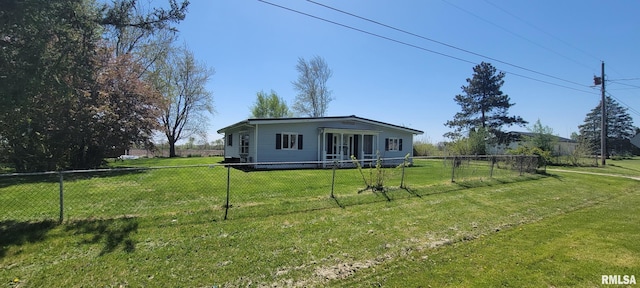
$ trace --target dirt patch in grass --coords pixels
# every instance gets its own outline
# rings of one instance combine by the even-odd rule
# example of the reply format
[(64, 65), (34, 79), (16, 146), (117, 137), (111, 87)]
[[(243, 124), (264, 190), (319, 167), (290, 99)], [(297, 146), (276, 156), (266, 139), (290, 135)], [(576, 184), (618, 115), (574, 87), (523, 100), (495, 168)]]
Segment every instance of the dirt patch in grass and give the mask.
[(317, 268), (314, 274), (316, 277), (320, 277), (321, 279), (326, 280), (344, 279), (349, 277), (359, 270), (369, 268), (373, 266), (377, 265), (381, 263), (381, 261), (375, 260), (369, 260), (364, 262), (342, 263), (333, 266), (327, 267), (321, 267)]
[[(397, 252), (393, 253), (391, 252), (375, 258), (362, 261), (358, 261), (351, 259), (346, 253), (339, 257), (330, 256), (319, 261), (322, 262), (334, 262), (337, 264), (314, 267), (318, 265), (317, 261), (295, 267), (281, 267), (275, 272), (275, 277), (283, 277), (292, 271), (309, 269), (313, 269), (313, 277), (299, 281), (295, 281), (291, 279), (284, 279), (266, 286), (271, 287), (287, 286), (290, 287), (305, 287), (322, 286), (333, 280), (339, 280), (348, 279), (361, 270), (373, 268), (401, 256), (407, 256), (413, 248), (404, 248)], [(414, 244), (419, 244), (415, 249), (419, 250), (436, 248), (454, 243), (455, 241), (443, 238), (435, 241), (432, 237), (425, 241), (421, 241), (417, 239), (413, 239)], [(385, 248), (390, 249), (395, 245), (386, 243)], [(462, 237), (463, 240), (471, 240), (477, 237), (471, 238)]]

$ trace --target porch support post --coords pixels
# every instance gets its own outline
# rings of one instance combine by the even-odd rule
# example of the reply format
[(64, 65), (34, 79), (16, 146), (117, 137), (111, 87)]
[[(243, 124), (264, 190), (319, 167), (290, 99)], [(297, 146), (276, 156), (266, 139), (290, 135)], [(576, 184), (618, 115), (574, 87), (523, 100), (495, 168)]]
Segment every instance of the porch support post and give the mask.
[(358, 148), (360, 152), (359, 153), (361, 159), (364, 159), (364, 134), (362, 134), (361, 133), (359, 142), (359, 146)]
[(339, 144), (340, 149), (339, 153), (340, 155), (340, 159), (341, 161), (344, 160), (343, 157), (343, 153), (344, 147), (343, 149), (344, 143), (344, 133), (340, 133), (341, 137), (340, 146)]
[(322, 129), (320, 144), (321, 144), (319, 148), (319, 154), (321, 154), (320, 159), (322, 162), (323, 160), (323, 168), (326, 168), (326, 163), (325, 165), (327, 151), (326, 150), (327, 145), (326, 142), (326, 133), (325, 129)]
[(360, 151), (359, 156), (360, 154), (360, 165), (364, 165), (363, 158), (364, 160), (364, 134), (361, 134), (360, 137), (361, 137), (359, 143), (360, 148), (359, 146), (358, 148)]
[(321, 151), (320, 153), (321, 145), (321, 128), (318, 128), (317, 139), (317, 154), (316, 161), (321, 161)]
[(258, 134), (259, 136), (258, 129), (258, 124), (255, 125), (254, 133), (254, 137), (253, 141), (252, 141), (251, 140), (249, 145), (250, 147), (252, 142), (254, 143), (254, 160), (249, 162), (258, 163)]

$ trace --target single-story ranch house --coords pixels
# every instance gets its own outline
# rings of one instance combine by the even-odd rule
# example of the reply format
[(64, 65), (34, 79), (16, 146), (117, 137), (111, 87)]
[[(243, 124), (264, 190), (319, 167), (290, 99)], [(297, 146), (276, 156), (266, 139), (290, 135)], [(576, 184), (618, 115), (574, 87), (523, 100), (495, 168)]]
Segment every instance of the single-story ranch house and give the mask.
[(383, 158), (399, 158), (408, 155), (413, 156), (413, 135), (423, 134), (423, 131), (363, 118), (352, 115), (353, 116), (329, 117), (249, 119), (224, 127), (216, 132), (224, 135), (225, 142), (224, 156), (227, 163), (235, 162), (250, 163), (255, 163), (255, 168), (270, 168), (264, 163), (285, 162), (317, 162), (306, 166), (318, 167), (318, 162), (322, 161), (321, 167), (329, 166), (334, 161), (350, 160), (352, 155), (361, 160), (370, 159), (376, 159), (378, 154)]

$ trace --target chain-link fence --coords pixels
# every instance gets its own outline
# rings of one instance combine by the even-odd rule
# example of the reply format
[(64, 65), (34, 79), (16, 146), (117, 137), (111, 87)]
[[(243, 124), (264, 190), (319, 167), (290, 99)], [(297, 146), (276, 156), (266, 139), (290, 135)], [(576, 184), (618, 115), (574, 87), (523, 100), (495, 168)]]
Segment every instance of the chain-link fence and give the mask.
[(366, 204), (381, 201), (392, 201), (400, 198), (421, 197), (431, 194), (463, 189), (475, 182), (486, 182), (490, 179), (515, 179), (538, 171), (538, 158), (534, 156), (457, 156), (453, 157), (424, 157), (323, 162), (251, 163), (198, 165), (173, 167), (134, 168), (11, 174), (0, 175), (0, 206), (3, 212), (0, 218), (0, 223), (9, 221), (66, 220), (129, 217), (168, 217), (197, 214), (213, 221), (247, 217), (256, 217)]

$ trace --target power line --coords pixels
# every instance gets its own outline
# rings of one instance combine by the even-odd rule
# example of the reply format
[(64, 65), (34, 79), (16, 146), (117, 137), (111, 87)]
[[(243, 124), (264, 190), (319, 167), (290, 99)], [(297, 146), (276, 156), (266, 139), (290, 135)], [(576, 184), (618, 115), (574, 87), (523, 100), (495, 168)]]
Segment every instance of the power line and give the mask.
[[(623, 79), (615, 79), (612, 81), (619, 81), (617, 80), (623, 81), (627, 81), (640, 79), (640, 78), (635, 77), (637, 78)], [(618, 72), (614, 67), (613, 69), (609, 63), (608, 68), (608, 70), (612, 70), (616, 73), (620, 75), (622, 75), (622, 73)], [(608, 80), (607, 78), (607, 81), (611, 81), (613, 80)]]
[[(421, 50), (470, 64), (477, 65), (475, 62), (432, 50), (427, 48), (371, 32), (348, 25), (307, 13), (287, 7), (263, 0), (257, 0), (260, 2), (282, 9), (319, 20), (345, 28), (393, 42), (403, 45)], [(506, 62), (463, 49), (455, 46), (444, 43), (431, 39), (381, 23), (353, 14), (352, 16), (368, 21), (405, 33), (444, 45), (468, 53), (482, 57), (527, 71), (583, 87), (588, 87), (590, 86), (557, 77)], [(591, 94), (595, 94), (595, 93), (543, 80), (507, 71), (502, 69), (497, 69), (503, 72), (520, 77), (539, 82), (581, 92)], [(345, 12), (323, 4), (318, 3), (308, 0), (310, 2), (350, 15), (352, 13)]]
[[(487, 59), (523, 70), (540, 75), (558, 80), (580, 86), (589, 86), (583, 84), (560, 78), (555, 76), (540, 72), (521, 66), (514, 64), (481, 54), (433, 39), (411, 32), (389, 25), (364, 17), (320, 3), (310, 0), (306, 0), (309, 2), (353, 17), (369, 22), (403, 33), (441, 45), (460, 51)], [(518, 75), (513, 73), (511, 74)]]
[[(559, 84), (546, 81), (515, 73), (506, 71), (502, 69), (497, 69), (508, 74), (514, 75), (519, 77), (524, 78), (535, 81), (560, 87), (585, 93), (589, 94), (598, 95), (598, 93), (592, 91), (588, 91), (575, 88)], [(591, 86), (586, 86), (589, 87)]]
[(614, 98), (616, 100), (620, 103), (627, 107), (627, 109), (631, 111), (635, 114), (639, 116), (640, 116), (640, 112), (624, 102), (617, 97), (608, 92), (605, 93), (610, 97)]
[(460, 61), (472, 64), (476, 64), (475, 62), (457, 57), (439, 52), (419, 46), (378, 34), (370, 32), (344, 24), (330, 20), (317, 16), (300, 11), (273, 3), (263, 0), (257, 0), (266, 4), (286, 10), (329, 23), (356, 31), (376, 37), (418, 49), (439, 55)]
[[(499, 10), (522, 22), (531, 27), (551, 37), (576, 50), (597, 60), (599, 60), (597, 57), (567, 42), (562, 39), (551, 34), (545, 31), (533, 24), (525, 20), (495, 4), (488, 0), (483, 1)], [(578, 62), (555, 51), (543, 46), (536, 43), (530, 40), (496, 24), (462, 8), (446, 1), (447, 0), (441, 0), (444, 2), (455, 7), (480, 19), (484, 21), (500, 28), (506, 31), (523, 39), (533, 43), (540, 47), (548, 50), (558, 55), (575, 63), (588, 68), (591, 69), (591, 67), (583, 63)], [(640, 88), (640, 86), (636, 86), (622, 83), (615, 82), (618, 80), (606, 80), (611, 82), (636, 88)], [(640, 78), (632, 78), (628, 79), (617, 79), (623, 81), (636, 80), (640, 80)], [(609, 67), (610, 70), (616, 70)]]
[(609, 82), (617, 84), (626, 86), (634, 88), (636, 88), (640, 89), (640, 86), (623, 83), (620, 83), (619, 80), (606, 80)]
[[(597, 57), (571, 44), (561, 38), (554, 35), (544, 30), (529, 22), (499, 6), (492, 2), (488, 0), (483, 1), (499, 10), (512, 17), (539, 31), (571, 48), (572, 48), (586, 55), (591, 57), (596, 60), (602, 60)], [(581, 65), (590, 69), (593, 67), (587, 65), (583, 63), (575, 62)]]
[(633, 88), (629, 87), (631, 88), (623, 88), (607, 89), (610, 91), (622, 91), (633, 90), (640, 89), (640, 88)]
[(640, 80), (640, 78), (629, 78), (625, 79), (610, 79), (607, 81), (627, 81)]
[[(566, 59), (579, 65), (585, 65), (570, 58), (559, 53), (552, 49), (542, 45), (527, 38), (516, 33), (501, 26), (483, 18), (461, 7), (449, 2), (445, 0), (440, 0), (445, 3), (450, 5), (481, 20), (494, 26), (506, 32), (524, 40), (532, 44)], [(591, 69), (591, 67), (587, 66), (586, 67)]]

